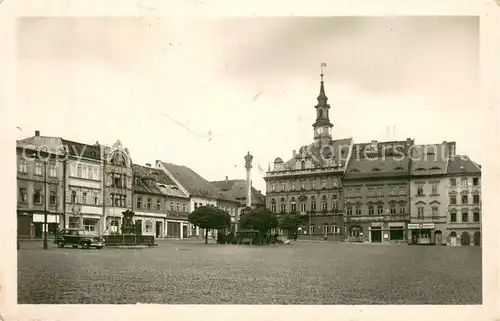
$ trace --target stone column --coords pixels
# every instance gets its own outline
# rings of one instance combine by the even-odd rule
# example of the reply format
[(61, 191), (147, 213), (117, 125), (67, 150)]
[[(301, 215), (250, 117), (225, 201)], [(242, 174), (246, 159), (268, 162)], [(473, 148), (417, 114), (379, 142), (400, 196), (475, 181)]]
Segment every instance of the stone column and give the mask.
[(246, 156), (244, 157), (245, 161), (246, 175), (246, 205), (247, 207), (251, 207), (251, 172), (253, 156), (248, 152)]

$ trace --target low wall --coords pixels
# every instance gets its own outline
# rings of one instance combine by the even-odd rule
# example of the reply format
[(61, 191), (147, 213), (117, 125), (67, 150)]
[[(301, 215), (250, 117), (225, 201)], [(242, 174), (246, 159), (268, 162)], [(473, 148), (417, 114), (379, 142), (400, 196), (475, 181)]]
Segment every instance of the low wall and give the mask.
[(106, 246), (111, 246), (132, 245), (142, 245), (153, 246), (155, 245), (154, 236), (150, 235), (129, 235), (126, 234), (122, 235), (110, 235), (104, 236)]

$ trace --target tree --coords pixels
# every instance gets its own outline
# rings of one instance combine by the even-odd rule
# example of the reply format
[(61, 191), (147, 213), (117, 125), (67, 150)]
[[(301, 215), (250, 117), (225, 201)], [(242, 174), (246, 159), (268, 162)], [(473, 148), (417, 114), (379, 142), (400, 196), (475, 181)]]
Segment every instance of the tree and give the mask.
[(280, 228), (289, 232), (289, 238), (291, 233), (293, 235), (297, 233), (299, 227), (303, 225), (307, 220), (307, 216), (294, 214), (287, 214), (281, 218), (279, 224)]
[(192, 224), (201, 228), (205, 229), (205, 244), (209, 243), (208, 242), (208, 233), (210, 229), (218, 229), (229, 228), (231, 224), (231, 220), (230, 215), (226, 212), (220, 209), (210, 205), (208, 206), (200, 206), (188, 215), (188, 222)]
[(251, 229), (258, 230), (261, 238), (267, 234), (270, 230), (276, 228), (278, 225), (278, 220), (275, 214), (271, 212), (264, 207), (259, 207), (254, 209), (246, 207), (248, 208), (243, 209), (239, 220), (239, 224), (242, 229)]

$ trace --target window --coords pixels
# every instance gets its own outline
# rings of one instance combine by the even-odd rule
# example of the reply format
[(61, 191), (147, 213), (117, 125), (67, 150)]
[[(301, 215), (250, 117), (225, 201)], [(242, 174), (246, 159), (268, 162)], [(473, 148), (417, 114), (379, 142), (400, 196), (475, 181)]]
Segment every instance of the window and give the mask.
[(179, 212), (181, 211), (180, 203), (178, 201), (176, 204), (176, 211)]
[(368, 214), (370, 215), (374, 215), (374, 207), (373, 205), (369, 205), (368, 208)]
[(480, 220), (480, 213), (478, 211), (474, 211), (476, 212), (473, 212), (473, 218), (474, 222), (479, 222)]
[(35, 161), (35, 174), (38, 175), (42, 175), (42, 165), (40, 161)]
[(290, 205), (291, 205), (291, 212), (296, 212), (297, 209), (296, 206), (295, 198), (293, 197), (292, 197)]
[(311, 183), (311, 189), (315, 190), (314, 189), (316, 188), (315, 183), (316, 183), (314, 179)]
[(20, 159), (19, 164), (19, 170), (20, 172), (25, 173), (27, 172), (27, 161), (24, 159)]
[(87, 231), (95, 231), (95, 220), (88, 219), (84, 219), (83, 222), (83, 228)]
[(456, 180), (457, 179), (453, 178), (451, 179), (450, 180), (450, 185), (452, 186), (456, 186)]
[(379, 214), (383, 214), (383, 206), (382, 205), (378, 205), (377, 208), (377, 213)]
[(468, 182), (467, 178), (462, 178), (461, 181), (461, 185), (462, 187), (466, 187), (468, 186)]
[(417, 185), (417, 196), (423, 196), (424, 194), (423, 185)]
[(305, 185), (306, 185), (305, 181), (301, 181), (301, 190), (305, 190)]
[(49, 176), (51, 177), (55, 177), (57, 176), (56, 165), (55, 163), (50, 163), (49, 168)]
[(77, 175), (78, 177), (82, 177), (82, 167), (83, 166), (79, 165), (77, 167)]
[(145, 222), (145, 231), (146, 233), (150, 233), (153, 232), (153, 226), (152, 221), (148, 220), (146, 221)]
[(88, 176), (88, 171), (87, 167), (83, 167), (82, 177), (85, 178), (89, 177)]
[(95, 195), (94, 198), (94, 203), (95, 205), (99, 205), (99, 195)]
[(450, 196), (450, 205), (455, 205), (457, 204), (457, 200), (456, 196)]
[(285, 191), (286, 188), (286, 184), (285, 183), (281, 183), (281, 190), (284, 191)]
[(406, 211), (406, 209), (404, 205), (400, 205), (399, 209), (399, 213), (402, 215), (404, 215)]
[(326, 188), (327, 183), (326, 182), (325, 180), (322, 180), (321, 184), (321, 188), (323, 189)]
[(473, 178), (473, 186), (478, 186), (479, 184), (479, 178)]
[(390, 192), (391, 197), (392, 196), (394, 196), (398, 193), (397, 192), (395, 188), (392, 188)]
[(417, 212), (418, 210), (417, 214), (417, 218), (419, 219), (423, 219), (424, 217), (424, 207), (418, 207)]
[(384, 196), (384, 190), (382, 189), (378, 189), (378, 196), (381, 196), (379, 197)]
[(453, 223), (457, 222), (457, 214), (455, 213), (451, 213), (450, 217), (450, 221)]
[(353, 190), (351, 189), (347, 189), (347, 197), (352, 197), (353, 195)]
[(150, 198), (148, 198), (147, 203), (147, 208), (149, 211), (152, 207), (152, 199)]
[(156, 205), (156, 210), (161, 210), (161, 200), (157, 200)]
[(361, 215), (362, 213), (361, 206), (356, 206), (355, 211), (356, 215)]
[(276, 212), (276, 202), (274, 198), (272, 199), (271, 200), (271, 210), (272, 212)]
[(82, 204), (86, 204), (87, 202), (87, 194), (88, 193), (84, 192), (82, 194)]
[(285, 204), (283, 200), (281, 204), (280, 202), (280, 212), (282, 213), (286, 212), (286, 202)]
[(346, 214), (347, 216), (351, 216), (352, 214), (352, 206), (350, 205), (347, 206)]
[(79, 228), (80, 226), (80, 218), (78, 217), (69, 217), (69, 228)]
[(432, 216), (435, 217), (439, 216), (439, 208), (435, 206), (433, 207), (432, 208)]
[(322, 206), (322, 210), (325, 211), (327, 211), (327, 204), (326, 200), (323, 200), (321, 206)]
[(276, 189), (276, 184), (273, 183), (271, 186), (271, 191), (273, 191), (273, 193)]
[(312, 212), (316, 211), (316, 200), (314, 196), (311, 197), (311, 202), (310, 207), (311, 205), (311, 211), (314, 211)]
[(373, 188), (369, 188), (368, 191), (368, 196), (371, 197), (375, 196), (375, 190)]
[(390, 206), (390, 214), (396, 214), (396, 207), (394, 203), (391, 203)]
[(468, 195), (462, 195), (461, 198), (461, 204), (468, 204)]
[(27, 189), (25, 188), (20, 188), (19, 191), (19, 202), (27, 202)]
[(182, 203), (182, 210), (183, 212), (187, 212), (187, 207), (186, 203)]
[(116, 173), (112, 173), (112, 187), (116, 187), (123, 188), (124, 186), (124, 175)]
[(71, 191), (71, 202), (73, 203), (77, 203), (77, 195), (76, 191)]
[(328, 234), (329, 227), (327, 223), (324, 223), (323, 228), (323, 234)]
[(301, 203), (300, 205), (300, 209), (301, 213), (305, 213), (306, 211), (306, 205), (305, 203)]
[(339, 231), (336, 226), (337, 225), (331, 225), (331, 232), (335, 234), (338, 234), (339, 232)]
[(469, 221), (469, 213), (467, 212), (462, 212), (462, 222), (466, 223), (467, 222)]
[(361, 197), (361, 189), (359, 188), (358, 187), (355, 191), (355, 196), (357, 197)]
[(295, 184), (295, 182), (292, 182), (291, 185), (291, 190), (294, 191), (296, 187)]
[(479, 204), (480, 202), (480, 196), (478, 195), (473, 195), (473, 204)]
[(400, 187), (400, 189), (399, 194), (402, 195), (406, 195), (406, 188), (404, 187)]
[(138, 197), (136, 203), (136, 207), (137, 209), (141, 209), (142, 207), (142, 197)]
[[(170, 201), (169, 206), (170, 211), (174, 211), (174, 202), (172, 201)], [(198, 208), (198, 204), (199, 203), (195, 203), (195, 209)], [(201, 205), (201, 204), (199, 205), (200, 207)]]
[(306, 168), (306, 166), (305, 161), (301, 161), (301, 168), (302, 170)]
[(37, 189), (34, 190), (33, 199), (33, 203), (37, 204), (41, 204), (42, 202), (42, 194), (41, 190)]
[(432, 195), (438, 195), (438, 184), (434, 183), (431, 186), (431, 191)]
[(310, 234), (314, 234), (315, 232), (315, 226), (314, 225), (310, 225)]
[(333, 199), (335, 200), (332, 200), (332, 210), (335, 211), (337, 210), (338, 206), (337, 199)]

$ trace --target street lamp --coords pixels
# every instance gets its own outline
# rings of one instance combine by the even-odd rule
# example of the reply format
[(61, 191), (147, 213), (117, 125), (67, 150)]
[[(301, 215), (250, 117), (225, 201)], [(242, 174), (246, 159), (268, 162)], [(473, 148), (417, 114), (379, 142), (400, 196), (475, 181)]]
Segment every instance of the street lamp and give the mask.
[(47, 237), (48, 223), (47, 202), (47, 162), (49, 162), (45, 159), (42, 159), (39, 153), (33, 152), (33, 158), (42, 161), (44, 165), (44, 187), (43, 191), (44, 199), (43, 201), (44, 205), (44, 223), (42, 231), (43, 233), (43, 247), (44, 249), (48, 249), (48, 241)]

